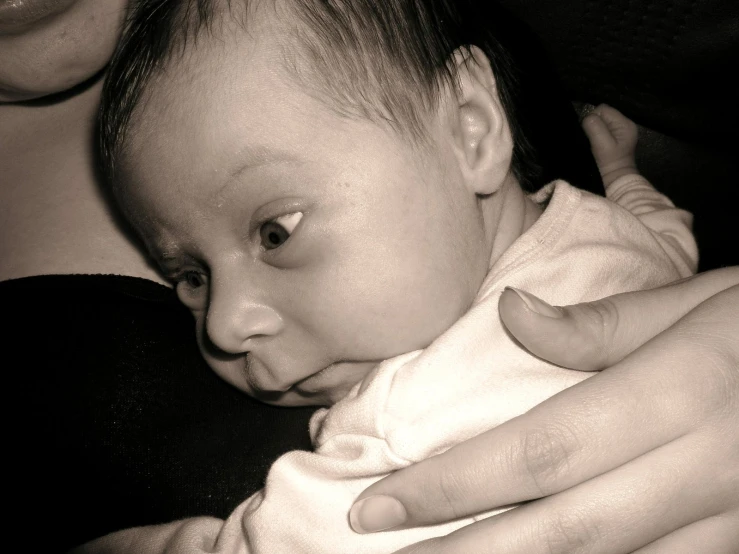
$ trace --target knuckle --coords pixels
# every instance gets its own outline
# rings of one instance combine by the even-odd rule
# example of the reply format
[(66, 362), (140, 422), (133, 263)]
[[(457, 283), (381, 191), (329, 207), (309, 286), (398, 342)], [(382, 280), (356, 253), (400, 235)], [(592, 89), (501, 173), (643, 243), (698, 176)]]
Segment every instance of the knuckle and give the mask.
[(580, 552), (589, 552), (593, 546), (601, 540), (602, 532), (597, 521), (576, 510), (569, 510), (552, 513), (544, 525), (543, 533), (547, 546), (547, 554), (574, 554)]
[(609, 344), (612, 340), (619, 323), (619, 312), (614, 302), (608, 298), (605, 298), (596, 302), (592, 302), (585, 305), (586, 309), (585, 313), (589, 318), (591, 324), (591, 328), (596, 332), (596, 336), (599, 340), (600, 344), (605, 345)]
[(727, 416), (735, 420), (739, 407), (739, 334), (739, 323), (728, 323), (720, 319), (715, 319), (708, 313), (698, 321), (699, 325), (682, 330), (681, 336), (689, 347), (696, 363), (689, 368), (696, 384), (693, 394), (696, 401), (696, 406), (702, 405), (710, 414), (720, 417)]
[(438, 483), (438, 489), (439, 497), (437, 500), (440, 504), (447, 507), (448, 511), (455, 519), (466, 515), (465, 500), (467, 497), (464, 479), (464, 473), (456, 471), (444, 471), (439, 474)]
[(571, 346), (572, 351), (581, 353), (582, 358), (581, 363), (584, 369), (600, 369), (611, 354), (619, 330), (620, 318), (617, 306), (610, 298), (605, 298), (598, 301), (580, 304), (575, 314), (578, 336), (573, 337), (574, 342)]
[(739, 353), (735, 349), (722, 344), (715, 343), (704, 358), (707, 371), (707, 378), (704, 382), (708, 388), (710, 401), (708, 405), (713, 413), (719, 416), (729, 416), (732, 420), (736, 421), (737, 412), (739, 412)]
[(545, 427), (537, 428), (526, 431), (523, 440), (523, 452), (526, 474), (540, 496), (547, 496), (559, 491), (561, 478), (569, 473), (570, 467), (574, 457), (582, 449), (574, 431), (566, 426), (550, 424)]

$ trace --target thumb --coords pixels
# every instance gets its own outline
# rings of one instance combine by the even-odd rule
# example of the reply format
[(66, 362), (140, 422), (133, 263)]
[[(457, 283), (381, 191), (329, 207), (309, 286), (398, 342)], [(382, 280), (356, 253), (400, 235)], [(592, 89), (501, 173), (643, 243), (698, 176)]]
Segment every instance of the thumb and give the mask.
[(739, 283), (739, 267), (715, 270), (654, 289), (620, 294), (595, 301), (555, 308), (530, 293), (507, 287), (499, 299), (499, 310), (502, 321), (512, 336), (534, 355), (563, 367), (587, 371), (599, 370), (613, 365), (640, 346), (669, 327), (696, 306), (711, 296)]

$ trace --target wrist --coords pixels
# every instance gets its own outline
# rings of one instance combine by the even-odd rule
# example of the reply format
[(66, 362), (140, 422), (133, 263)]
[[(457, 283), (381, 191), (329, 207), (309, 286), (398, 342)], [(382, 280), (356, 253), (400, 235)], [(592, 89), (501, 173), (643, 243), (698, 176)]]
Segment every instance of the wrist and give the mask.
[(602, 160), (598, 160), (598, 165), (601, 176), (605, 186), (608, 186), (622, 176), (632, 174), (639, 174), (633, 152), (608, 161)]
[(601, 176), (605, 187), (609, 187), (611, 185), (617, 180), (622, 177), (626, 175), (639, 175), (638, 169), (634, 166), (622, 166), (617, 168), (611, 169), (607, 171), (601, 171)]

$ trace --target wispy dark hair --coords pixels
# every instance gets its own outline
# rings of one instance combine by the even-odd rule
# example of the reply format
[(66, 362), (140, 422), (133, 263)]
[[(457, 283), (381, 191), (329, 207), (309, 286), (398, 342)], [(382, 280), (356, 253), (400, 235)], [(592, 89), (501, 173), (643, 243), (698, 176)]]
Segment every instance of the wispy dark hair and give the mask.
[[(286, 0), (282, 2), (296, 17), (294, 52), (285, 57), (298, 82), (328, 105), (343, 114), (371, 119), (417, 137), (422, 136), (424, 115), (438, 104), (440, 91), (446, 86), (456, 86), (456, 65), (448, 62), (454, 50), (478, 45), (490, 61), (514, 140), (513, 171), (523, 187), (532, 190), (542, 185), (543, 167), (530, 136), (533, 129), (531, 115), (525, 115), (533, 94), (521, 89), (519, 67), (504, 43), (507, 37), (514, 35), (510, 18), (490, 0), (480, 3), (473, 0)], [(236, 3), (248, 9), (250, 0), (134, 0), (123, 37), (111, 62), (103, 92), (100, 116), (101, 159), (106, 175), (114, 180), (118, 161), (123, 151), (129, 124), (147, 86), (177, 54), (190, 47), (205, 32), (213, 32), (213, 22), (231, 12)]]

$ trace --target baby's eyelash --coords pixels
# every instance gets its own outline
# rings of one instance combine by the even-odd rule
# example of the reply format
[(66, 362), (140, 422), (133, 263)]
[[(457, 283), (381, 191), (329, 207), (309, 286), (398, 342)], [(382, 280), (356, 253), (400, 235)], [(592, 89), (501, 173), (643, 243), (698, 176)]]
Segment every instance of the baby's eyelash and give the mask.
[(195, 273), (200, 273), (194, 270), (182, 269), (179, 268), (175, 270), (168, 270), (164, 275), (165, 278), (173, 284), (176, 285), (181, 282), (187, 281), (189, 275)]
[(171, 283), (175, 286), (182, 282), (186, 280), (186, 272), (178, 272), (176, 273), (171, 273), (166, 275), (165, 278)]

